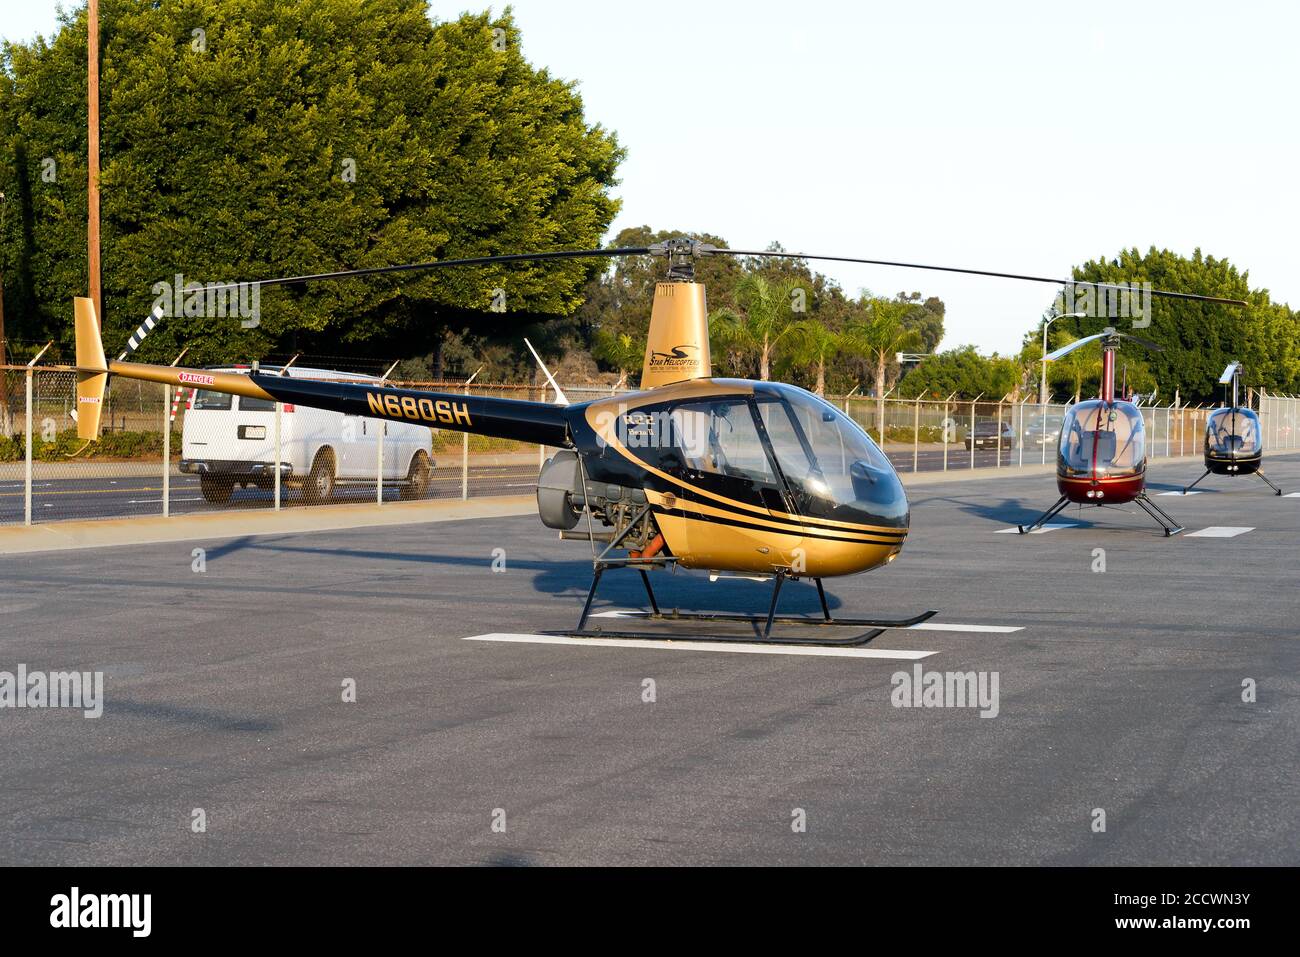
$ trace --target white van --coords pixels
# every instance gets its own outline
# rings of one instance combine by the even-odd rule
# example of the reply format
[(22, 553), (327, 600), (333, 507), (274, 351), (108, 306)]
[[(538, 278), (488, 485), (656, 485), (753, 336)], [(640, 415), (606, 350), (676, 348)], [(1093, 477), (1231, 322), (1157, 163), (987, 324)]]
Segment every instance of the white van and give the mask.
[[(326, 502), (339, 484), (374, 484), (378, 468), (378, 439), (383, 429), (384, 484), (401, 485), (403, 498), (423, 498), (429, 494), (433, 469), (431, 429), (422, 425), (363, 417), (286, 403), (281, 406), (281, 486), (301, 488), (308, 502)], [(187, 406), (183, 421), (181, 473), (198, 474), (204, 499), (217, 505), (228, 502), (235, 486), (273, 488), (275, 464), (275, 402), (197, 389)], [(290, 366), (289, 377), (379, 383), (377, 377)], [(246, 368), (225, 367), (215, 371), (248, 372)], [(261, 366), (264, 373), (279, 373), (280, 368)]]

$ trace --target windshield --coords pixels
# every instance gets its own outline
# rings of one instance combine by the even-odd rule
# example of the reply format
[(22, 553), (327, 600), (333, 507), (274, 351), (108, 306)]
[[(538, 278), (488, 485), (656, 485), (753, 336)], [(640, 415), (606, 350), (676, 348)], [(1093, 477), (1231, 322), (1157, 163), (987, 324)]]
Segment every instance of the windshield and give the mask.
[(756, 392), (757, 408), (778, 463), (801, 512), (818, 517), (841, 521), (899, 525), (907, 523), (907, 502), (900, 483), (888, 459), (857, 424), (833, 406), (803, 390), (788, 386), (771, 384)]
[(1058, 467), (1068, 475), (1092, 475), (1094, 470), (1099, 478), (1140, 474), (1145, 466), (1145, 434), (1143, 418), (1137, 408), (1126, 402), (1107, 403), (1097, 399), (1078, 403), (1066, 412), (1062, 427), (1062, 438), (1058, 454)]
[(1258, 416), (1252, 410), (1239, 408), (1222, 408), (1214, 411), (1208, 418), (1206, 436), (1206, 451), (1214, 455), (1227, 456), (1237, 455), (1252, 456), (1262, 452), (1261, 430)]

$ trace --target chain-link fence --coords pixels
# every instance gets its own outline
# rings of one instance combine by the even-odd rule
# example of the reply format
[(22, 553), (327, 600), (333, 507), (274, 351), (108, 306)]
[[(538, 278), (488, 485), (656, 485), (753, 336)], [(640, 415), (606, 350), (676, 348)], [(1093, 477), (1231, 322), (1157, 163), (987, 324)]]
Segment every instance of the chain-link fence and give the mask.
[[(74, 373), (69, 367), (0, 369), (0, 524), (175, 514), (234, 509), (284, 509), (327, 503), (381, 503), (407, 499), (448, 499), (532, 493), (541, 463), (551, 451), (537, 445), (246, 398), (119, 379), (110, 388), (103, 413), (101, 440), (88, 444), (76, 438)], [(1024, 401), (874, 399), (856, 396), (827, 397), (875, 437), (900, 473), (1010, 467), (1053, 462), (1067, 405)], [(1148, 454), (1154, 457), (1200, 456), (1209, 408), (1144, 407)], [(1260, 394), (1258, 404), (1268, 449), (1297, 449), (1300, 398)], [(406, 387), (545, 401), (555, 399), (549, 387), (431, 382), (393, 382)], [(578, 403), (614, 394), (610, 388), (564, 387), (568, 400)]]
[(1297, 434), (1297, 430), (1300, 425), (1300, 397), (1260, 393), (1258, 407), (1265, 438), (1266, 448), (1296, 449), (1300, 447), (1300, 438)]
[[(532, 493), (541, 463), (551, 451), (537, 445), (191, 389), (179, 389), (127, 379), (115, 380), (106, 397), (100, 440), (90, 444), (76, 438), (75, 373), (66, 367), (10, 367), (2, 372), (0, 400), (0, 524), (177, 514), (235, 509), (279, 509), (316, 505)], [(524, 386), (413, 382), (389, 383), (404, 386), (536, 400), (554, 399), (550, 389)], [(579, 402), (611, 394), (609, 389), (566, 389), (570, 401)]]

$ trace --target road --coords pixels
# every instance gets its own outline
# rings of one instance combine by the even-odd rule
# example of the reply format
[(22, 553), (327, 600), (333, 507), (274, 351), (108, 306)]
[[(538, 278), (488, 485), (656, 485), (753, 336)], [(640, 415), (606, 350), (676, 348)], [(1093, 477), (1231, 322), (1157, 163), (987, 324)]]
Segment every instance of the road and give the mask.
[[(162, 505), (162, 476), (125, 475), (116, 477), (33, 479), (33, 519), (39, 521), (122, 517), (160, 514)], [(202, 498), (197, 475), (173, 475), (170, 484), (170, 513), (179, 514), (245, 508), (271, 508), (274, 503), (273, 492), (256, 489), (237, 489), (227, 505), (212, 505)], [(526, 465), (473, 465), (470, 470), (471, 495), (503, 495), (524, 493), (534, 488), (538, 470), (536, 464)], [(23, 522), (24, 511), (24, 482), (0, 479), (0, 524)], [(460, 497), (462, 489), (460, 466), (434, 469), (432, 497)], [(336, 503), (375, 501), (375, 486), (371, 484), (340, 486), (332, 500)], [(282, 489), (282, 507), (304, 506), (300, 490)], [(400, 488), (393, 486), (385, 488), (385, 501), (399, 500)]]
[[(106, 682), (102, 718), (67, 710), (0, 710), (0, 862), (12, 864), (1233, 864), (1300, 864), (1300, 633), (1295, 608), (1295, 549), (1300, 536), (1300, 497), (1276, 498), (1254, 479), (1208, 479), (1204, 494), (1157, 498), (1189, 532), (1167, 539), (1135, 508), (1066, 511), (1056, 530), (1024, 537), (1009, 531), (1055, 499), (1050, 476), (1004, 476), (915, 487), (912, 533), (900, 558), (884, 570), (827, 583), (838, 614), (940, 612), (927, 628), (887, 631), (866, 648), (879, 657), (831, 657), (620, 645), (540, 643), (574, 622), (591, 573), (585, 545), (561, 542), (530, 517), (0, 556), (0, 669), (102, 670)], [(927, 673), (998, 676), (997, 715), (985, 718), (974, 707), (894, 707), (897, 684), (918, 665)], [(666, 604), (734, 611), (766, 606), (768, 585), (660, 572), (655, 583)], [(610, 573), (595, 610), (639, 608), (639, 582)], [(1154, 493), (1172, 491), (1199, 471), (1190, 461), (1153, 467)], [(1269, 473), (1289, 492), (1300, 490), (1300, 457), (1269, 457)], [(812, 588), (796, 582), (783, 593), (788, 611), (813, 611)], [(194, 571), (193, 548), (205, 548), (203, 571)], [(207, 830), (191, 827), (200, 808)]]
[[(33, 517), (35, 522), (160, 514), (162, 506), (162, 476), (124, 474), (113, 476), (114, 464), (89, 461), (85, 467), (100, 474), (93, 478), (42, 478), (42, 463), (36, 465), (33, 486)], [(236, 508), (264, 508), (273, 506), (273, 493), (256, 489), (237, 489), (230, 503), (217, 507), (202, 500), (197, 476), (172, 475), (170, 493), (170, 512), (176, 514)], [(534, 463), (512, 465), (470, 465), (470, 495), (499, 495), (524, 493), (534, 487), (538, 470)], [(11, 478), (0, 480), (0, 525), (24, 521), (24, 481)], [(460, 497), (463, 488), (459, 460), (443, 459), (444, 465), (434, 470), (433, 497)], [(374, 484), (340, 487), (333, 501), (341, 502), (374, 500)], [(918, 471), (941, 471), (945, 466), (943, 450), (921, 449), (917, 456)], [(947, 457), (947, 469), (955, 471), (971, 468), (971, 453), (960, 446), (952, 446)], [(913, 452), (890, 449), (886, 453), (900, 472), (912, 471)], [(977, 450), (974, 459), (976, 468), (992, 468), (998, 461), (997, 450)], [(305, 504), (298, 490), (284, 490), (281, 506), (294, 507)], [(1001, 459), (1003, 466), (1019, 464), (1019, 452), (1003, 451)], [(1041, 461), (1041, 450), (1025, 450), (1026, 465)], [(396, 486), (385, 489), (385, 500), (396, 500), (401, 492)], [(131, 471), (138, 471), (138, 463), (131, 463)]]

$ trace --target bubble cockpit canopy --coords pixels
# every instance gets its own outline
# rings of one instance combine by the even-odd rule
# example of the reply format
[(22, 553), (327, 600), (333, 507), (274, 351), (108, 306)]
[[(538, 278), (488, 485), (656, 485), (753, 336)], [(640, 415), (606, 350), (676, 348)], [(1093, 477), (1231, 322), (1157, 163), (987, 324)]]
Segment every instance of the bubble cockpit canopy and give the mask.
[(859, 425), (833, 406), (803, 390), (775, 383), (758, 383), (752, 396), (734, 395), (690, 399), (645, 407), (634, 414), (651, 437), (626, 443), (642, 460), (671, 474), (684, 470), (692, 486), (748, 504), (839, 522), (906, 528), (909, 509), (903, 487), (887, 458)]
[(907, 502), (897, 475), (883, 452), (857, 423), (832, 405), (800, 388), (766, 382), (755, 389), (757, 408), (778, 463), (802, 513), (825, 519), (893, 525), (907, 522)]
[(1205, 444), (1206, 454), (1217, 458), (1254, 457), (1262, 454), (1262, 436), (1259, 418), (1254, 411), (1244, 408), (1221, 408), (1213, 411), (1207, 421)]
[(1062, 426), (1058, 458), (1058, 472), (1065, 477), (1107, 478), (1140, 475), (1145, 468), (1145, 430), (1142, 415), (1136, 407), (1126, 402), (1108, 403), (1100, 398), (1077, 403), (1066, 412)]

